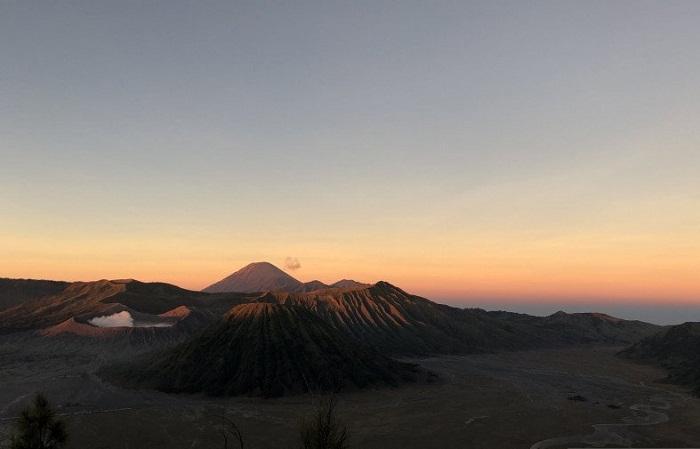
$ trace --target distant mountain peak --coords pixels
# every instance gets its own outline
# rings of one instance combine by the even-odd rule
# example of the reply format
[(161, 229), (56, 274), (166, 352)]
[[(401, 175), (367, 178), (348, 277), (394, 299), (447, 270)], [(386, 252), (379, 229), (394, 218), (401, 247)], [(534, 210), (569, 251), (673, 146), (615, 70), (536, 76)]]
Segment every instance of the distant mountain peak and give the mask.
[(561, 319), (566, 319), (587, 318), (596, 319), (615, 323), (623, 321), (622, 319), (608, 315), (608, 314), (596, 312), (587, 312), (569, 313), (562, 311), (557, 311), (549, 316), (548, 318), (552, 319), (556, 318)]
[(370, 286), (370, 284), (360, 282), (350, 279), (343, 279), (334, 283), (329, 286), (334, 288), (349, 289), (356, 289), (365, 288)]
[(249, 264), (221, 280), (203, 289), (204, 292), (213, 293), (235, 292), (246, 293), (280, 292), (295, 293), (307, 293), (330, 289), (353, 290), (368, 288), (373, 285), (348, 279), (344, 279), (329, 285), (317, 280), (306, 282), (301, 282), (271, 263), (263, 261)]
[(310, 292), (318, 290), (328, 289), (330, 287), (329, 286), (318, 280), (314, 280), (304, 283), (301, 290), (304, 292)]
[(386, 281), (379, 281), (374, 284), (368, 287), (375, 290), (387, 292), (394, 292), (398, 293), (402, 295), (410, 295), (400, 288)]
[(293, 292), (302, 291), (304, 284), (269, 262), (255, 262), (249, 264), (221, 280), (205, 288), (203, 291), (211, 293), (230, 292), (242, 292), (246, 293), (270, 291), (288, 291)]

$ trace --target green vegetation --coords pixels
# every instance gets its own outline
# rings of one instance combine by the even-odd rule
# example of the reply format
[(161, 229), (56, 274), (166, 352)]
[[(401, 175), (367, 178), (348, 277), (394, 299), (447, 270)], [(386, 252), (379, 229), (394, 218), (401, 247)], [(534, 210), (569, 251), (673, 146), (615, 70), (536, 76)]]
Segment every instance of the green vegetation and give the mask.
[(56, 418), (56, 415), (45, 396), (38, 394), (33, 399), (31, 406), (21, 412), (20, 416), (10, 443), (10, 449), (59, 449), (64, 447), (67, 441), (68, 436), (64, 422)]

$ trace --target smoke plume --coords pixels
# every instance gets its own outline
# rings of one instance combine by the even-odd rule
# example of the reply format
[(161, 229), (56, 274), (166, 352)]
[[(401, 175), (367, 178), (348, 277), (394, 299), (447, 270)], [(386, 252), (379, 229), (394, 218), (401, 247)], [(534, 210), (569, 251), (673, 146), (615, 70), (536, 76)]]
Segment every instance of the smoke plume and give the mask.
[(297, 269), (301, 268), (301, 265), (299, 261), (296, 257), (287, 257), (285, 260), (285, 268), (291, 271), (297, 270)]
[(131, 315), (128, 311), (124, 311), (106, 316), (101, 316), (95, 317), (89, 320), (89, 323), (95, 326), (100, 327), (106, 328), (117, 327), (134, 327), (134, 321)]

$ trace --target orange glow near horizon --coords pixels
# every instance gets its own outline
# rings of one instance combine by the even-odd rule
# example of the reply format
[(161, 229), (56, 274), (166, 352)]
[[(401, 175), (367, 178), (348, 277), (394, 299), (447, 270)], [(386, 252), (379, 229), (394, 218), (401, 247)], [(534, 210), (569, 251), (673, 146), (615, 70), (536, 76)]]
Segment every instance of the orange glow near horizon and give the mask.
[[(171, 205), (163, 210), (139, 207), (138, 212), (115, 217), (112, 205), (81, 204), (69, 212), (21, 208), (17, 214), (9, 214), (0, 232), (0, 276), (73, 280), (134, 278), (145, 281), (164, 281), (197, 291), (254, 261), (268, 261), (282, 268), (286, 257), (297, 257), (303, 266), (291, 274), (304, 282), (316, 279), (330, 283), (346, 277), (369, 283), (384, 279), (410, 292), (447, 302), (532, 301), (575, 303), (584, 301), (659, 304), (700, 304), (700, 203), (698, 177), (688, 177), (682, 193), (672, 181), (652, 189), (641, 175), (634, 188), (620, 194), (618, 172), (629, 169), (629, 160), (622, 158), (597, 161), (564, 176), (556, 175), (489, 185), (433, 201), (430, 195), (417, 191), (409, 202), (384, 191), (388, 201), (374, 203), (355, 198), (352, 215), (331, 196), (323, 214), (314, 214), (293, 204), (280, 204), (280, 212), (273, 217), (253, 201), (243, 209), (182, 217), (180, 208)], [(659, 146), (637, 162), (643, 168), (665, 155)], [(610, 183), (611, 196), (601, 194), (601, 186)]]
[[(302, 281), (319, 280), (329, 283), (345, 277), (367, 282), (386, 280), (412, 293), (445, 302), (475, 301), (486, 304), (491, 301), (560, 303), (607, 302), (649, 304), (700, 304), (699, 246), (686, 236), (676, 235), (665, 239), (629, 236), (623, 239), (611, 236), (594, 235), (552, 239), (522, 239), (518, 236), (498, 239), (481, 238), (450, 246), (435, 237), (427, 244), (440, 256), (430, 257), (420, 246), (408, 247), (389, 241), (381, 253), (344, 244), (329, 244), (313, 250), (309, 246), (299, 245), (278, 250), (271, 246), (257, 254), (253, 244), (243, 245), (234, 242), (221, 246), (212, 241), (190, 242), (159, 238), (139, 240), (84, 241), (79, 245), (72, 241), (50, 243), (33, 240), (17, 240), (0, 259), (0, 276), (9, 277), (80, 280), (131, 278), (172, 283), (188, 289), (198, 290), (222, 278), (250, 262), (266, 260), (282, 268), (285, 256), (292, 255), (301, 259), (302, 268), (288, 273)], [(229, 257), (225, 248), (240, 248), (240, 257)]]

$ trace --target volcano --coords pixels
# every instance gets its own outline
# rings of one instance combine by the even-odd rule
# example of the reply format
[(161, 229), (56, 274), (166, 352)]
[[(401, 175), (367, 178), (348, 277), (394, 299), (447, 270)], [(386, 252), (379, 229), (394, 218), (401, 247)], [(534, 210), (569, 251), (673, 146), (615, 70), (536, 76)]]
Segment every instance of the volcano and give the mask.
[(244, 267), (223, 279), (203, 289), (204, 292), (212, 293), (229, 292), (241, 292), (245, 293), (273, 291), (301, 292), (305, 290), (304, 283), (294, 278), (272, 264), (267, 262), (255, 262)]
[(415, 365), (394, 361), (367, 347), (359, 344), (306, 308), (292, 305), (260, 303), (237, 305), (228, 313), (223, 323), (208, 330), (198, 337), (173, 349), (133, 364), (112, 367), (102, 374), (109, 379), (128, 386), (151, 388), (167, 392), (206, 393), (214, 395), (250, 395), (270, 397), (309, 392), (336, 391), (350, 387), (362, 388), (371, 385), (395, 385), (403, 381), (417, 380), (422, 373)]
[(293, 277), (269, 262), (255, 262), (244, 267), (221, 280), (203, 289), (202, 292), (215, 293), (226, 293), (230, 292), (247, 293), (274, 292), (299, 293), (306, 293), (330, 289), (341, 289), (345, 290), (366, 288), (371, 285), (352, 280), (344, 279), (329, 285), (317, 280), (302, 282)]

